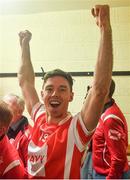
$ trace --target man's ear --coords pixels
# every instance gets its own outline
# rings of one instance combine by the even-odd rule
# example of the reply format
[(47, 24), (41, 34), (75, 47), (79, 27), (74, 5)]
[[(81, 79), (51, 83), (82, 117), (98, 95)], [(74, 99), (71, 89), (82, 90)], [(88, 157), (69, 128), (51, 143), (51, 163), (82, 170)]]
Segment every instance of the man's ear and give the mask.
[(70, 102), (73, 100), (74, 94), (72, 91), (70, 97)]

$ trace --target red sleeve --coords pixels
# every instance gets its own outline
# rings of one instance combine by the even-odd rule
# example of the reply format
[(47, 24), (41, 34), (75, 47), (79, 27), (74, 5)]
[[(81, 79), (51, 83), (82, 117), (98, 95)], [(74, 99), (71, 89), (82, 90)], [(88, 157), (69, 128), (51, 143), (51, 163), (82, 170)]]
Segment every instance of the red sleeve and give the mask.
[(45, 112), (44, 105), (42, 103), (38, 102), (39, 103), (35, 104), (32, 110), (31, 114), (31, 118), (35, 123), (37, 119)]
[(19, 143), (18, 152), (21, 159), (23, 163), (25, 168), (27, 167), (27, 163), (28, 153), (28, 145), (29, 141), (28, 137), (26, 137), (23, 133), (23, 135), (20, 140)]
[(2, 178), (5, 179), (22, 179), (26, 178), (25, 175), (24, 168), (20, 165), (19, 165), (15, 167), (10, 170), (5, 174), (4, 175)]
[(120, 120), (111, 118), (109, 119), (107, 119), (104, 123), (104, 135), (106, 140), (106, 144), (109, 150), (111, 157), (111, 167), (109, 173), (107, 177), (107, 179), (120, 179), (122, 176), (123, 172), (127, 157), (126, 156), (126, 139), (126, 135), (124, 131), (123, 124)]

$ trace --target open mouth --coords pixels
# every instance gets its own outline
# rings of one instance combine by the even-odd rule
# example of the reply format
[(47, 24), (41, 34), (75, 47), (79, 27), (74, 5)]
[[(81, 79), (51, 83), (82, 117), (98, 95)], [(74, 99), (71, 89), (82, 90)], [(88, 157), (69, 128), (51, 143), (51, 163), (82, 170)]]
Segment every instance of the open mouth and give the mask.
[(61, 103), (59, 101), (55, 100), (51, 101), (50, 100), (50, 105), (54, 108), (55, 108), (59, 107)]

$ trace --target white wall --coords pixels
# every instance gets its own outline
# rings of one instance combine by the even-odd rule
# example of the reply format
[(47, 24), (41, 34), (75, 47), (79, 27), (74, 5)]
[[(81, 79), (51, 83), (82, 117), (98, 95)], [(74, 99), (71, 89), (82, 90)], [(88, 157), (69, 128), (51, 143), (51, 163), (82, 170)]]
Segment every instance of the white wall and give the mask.
[[(78, 11), (62, 11), (36, 14), (24, 15), (6, 15), (0, 16), (0, 72), (17, 72), (20, 56), (20, 51), (18, 39), (18, 32), (22, 30), (29, 29), (33, 34), (31, 42), (32, 61), (34, 66), (35, 72), (39, 72), (41, 71), (40, 67), (42, 66), (46, 72), (47, 71), (56, 68), (61, 68), (67, 71), (93, 71), (97, 55), (98, 46), (99, 42), (99, 31), (91, 14), (89, 10), (80, 10)], [(126, 71), (130, 70), (130, 7), (120, 7), (118, 8), (111, 8), (111, 20), (113, 32), (114, 60), (114, 71)], [(121, 77), (114, 77), (116, 83), (116, 87), (115, 98), (118, 103), (122, 109), (127, 119), (130, 132), (130, 77), (123, 76)], [(75, 97), (73, 102), (70, 106), (70, 111), (75, 114), (81, 107), (87, 86), (91, 81), (91, 77), (74, 77), (75, 80), (74, 85)], [(0, 98), (8, 92), (12, 92), (21, 95), (20, 89), (18, 86), (17, 78), (0, 78)], [(36, 78), (36, 84), (38, 92), (40, 92), (42, 83), (41, 78)], [(129, 141), (130, 139), (130, 133), (129, 135)]]

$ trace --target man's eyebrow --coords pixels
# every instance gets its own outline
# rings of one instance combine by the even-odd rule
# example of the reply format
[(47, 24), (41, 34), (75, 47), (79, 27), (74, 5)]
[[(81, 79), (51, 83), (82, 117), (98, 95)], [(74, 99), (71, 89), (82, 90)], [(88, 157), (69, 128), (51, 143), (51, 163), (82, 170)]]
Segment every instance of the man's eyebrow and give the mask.
[(52, 85), (46, 85), (45, 88), (52, 87), (54, 86)]
[(67, 88), (67, 86), (65, 85), (60, 85), (60, 87)]
[[(67, 86), (65, 85), (61, 85), (58, 87), (67, 88)], [(44, 87), (53, 87), (53, 85), (47, 85)]]

